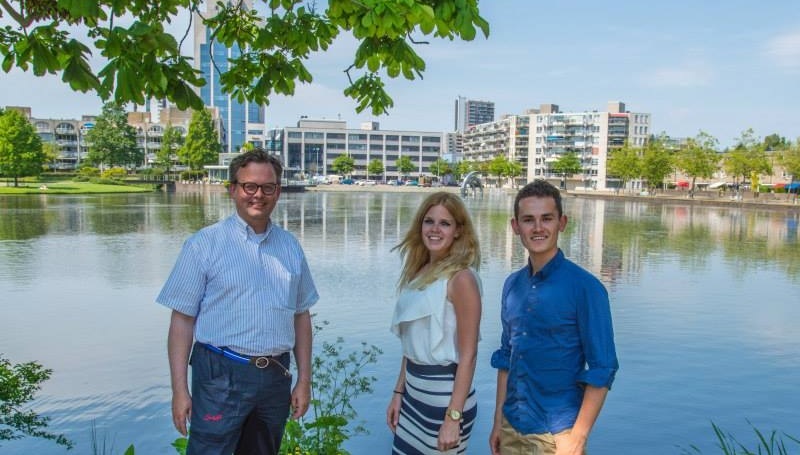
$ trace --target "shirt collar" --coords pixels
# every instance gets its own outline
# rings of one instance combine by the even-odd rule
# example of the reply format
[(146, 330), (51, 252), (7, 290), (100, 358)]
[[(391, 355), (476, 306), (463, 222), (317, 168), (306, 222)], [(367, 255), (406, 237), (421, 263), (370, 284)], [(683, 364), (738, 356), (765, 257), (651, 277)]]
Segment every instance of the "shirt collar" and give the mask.
[(256, 234), (252, 228), (244, 219), (239, 216), (238, 212), (234, 212), (231, 218), (232, 218), (236, 226), (236, 231), (240, 233), (246, 238), (252, 237), (255, 238), (260, 238), (263, 240), (269, 237), (269, 235), (273, 227), (273, 225), (269, 219), (264, 235)]
[[(558, 269), (559, 266), (564, 262), (565, 258), (562, 250), (559, 248), (555, 256), (549, 261), (545, 265), (537, 274), (543, 279), (547, 278)], [(527, 264), (528, 270), (528, 276), (531, 277), (533, 276), (533, 269), (530, 257)]]

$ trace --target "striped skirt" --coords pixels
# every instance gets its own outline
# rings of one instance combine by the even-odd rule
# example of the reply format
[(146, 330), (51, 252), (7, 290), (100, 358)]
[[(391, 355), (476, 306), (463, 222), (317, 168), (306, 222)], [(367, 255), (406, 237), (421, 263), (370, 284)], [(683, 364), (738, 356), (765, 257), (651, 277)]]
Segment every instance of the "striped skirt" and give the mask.
[(405, 387), (398, 424), (394, 438), (392, 450), (392, 455), (421, 455), (462, 454), (466, 453), (468, 441), (477, 412), (477, 402), (474, 389), (470, 391), (462, 413), (461, 438), (458, 446), (446, 452), (438, 452), (437, 447), (438, 434), (450, 401), (457, 365), (452, 364), (444, 366), (415, 364), (406, 358)]

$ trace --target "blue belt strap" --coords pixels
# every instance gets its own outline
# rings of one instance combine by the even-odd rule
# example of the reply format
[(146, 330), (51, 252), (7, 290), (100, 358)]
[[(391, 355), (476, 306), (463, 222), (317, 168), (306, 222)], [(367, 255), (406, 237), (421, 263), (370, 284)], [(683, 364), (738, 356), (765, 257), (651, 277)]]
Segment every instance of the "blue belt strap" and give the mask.
[(225, 357), (243, 364), (251, 364), (251, 357), (240, 354), (227, 348), (220, 348), (216, 346), (208, 344), (198, 342), (198, 343), (211, 351), (224, 356)]

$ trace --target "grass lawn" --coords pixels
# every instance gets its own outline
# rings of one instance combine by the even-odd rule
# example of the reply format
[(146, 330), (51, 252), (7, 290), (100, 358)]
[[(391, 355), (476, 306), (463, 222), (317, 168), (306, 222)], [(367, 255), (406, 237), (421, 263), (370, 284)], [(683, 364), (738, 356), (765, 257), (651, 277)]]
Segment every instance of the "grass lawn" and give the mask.
[[(49, 181), (44, 183), (38, 182), (20, 182), (20, 187), (8, 186), (4, 186), (0, 182), (0, 195), (13, 194), (86, 194), (109, 193), (121, 193), (150, 192), (154, 191), (153, 186), (109, 185), (63, 180), (65, 181)], [(8, 182), (7, 185), (13, 185), (13, 182)]]

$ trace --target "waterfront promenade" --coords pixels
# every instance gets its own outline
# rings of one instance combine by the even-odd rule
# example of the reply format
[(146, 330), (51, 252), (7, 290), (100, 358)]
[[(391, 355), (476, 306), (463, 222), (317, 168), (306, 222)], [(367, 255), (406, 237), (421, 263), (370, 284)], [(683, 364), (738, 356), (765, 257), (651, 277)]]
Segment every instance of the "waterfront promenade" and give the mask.
[[(762, 193), (756, 198), (752, 192), (742, 192), (740, 198), (736, 198), (731, 192), (721, 193), (717, 191), (699, 191), (691, 198), (686, 190), (669, 190), (647, 195), (623, 191), (619, 192), (610, 191), (568, 190), (561, 193), (566, 197), (579, 197), (639, 201), (644, 202), (661, 202), (684, 203), (696, 205), (733, 207), (739, 206), (748, 207), (759, 207), (800, 211), (800, 201), (795, 194), (777, 193)], [(460, 193), (460, 187), (416, 187), (410, 186), (376, 185), (363, 186), (357, 185), (330, 184), (307, 187), (305, 191), (338, 192), (423, 192), (444, 191)], [(483, 191), (502, 191), (513, 195), (519, 189), (486, 187)]]

